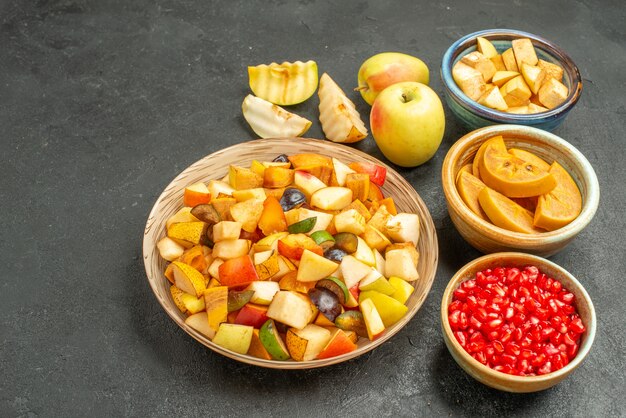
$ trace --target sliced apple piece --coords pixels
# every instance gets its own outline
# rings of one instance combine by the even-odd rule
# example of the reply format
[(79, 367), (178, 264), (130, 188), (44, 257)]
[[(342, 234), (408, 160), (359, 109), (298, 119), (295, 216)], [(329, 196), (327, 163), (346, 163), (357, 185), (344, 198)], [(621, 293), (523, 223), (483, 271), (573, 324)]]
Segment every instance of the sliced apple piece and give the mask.
[(234, 323), (244, 325), (248, 325), (258, 329), (268, 320), (267, 313), (268, 307), (264, 305), (257, 305), (250, 303), (246, 303), (239, 311), (235, 319)]
[(232, 221), (222, 221), (213, 225), (213, 241), (216, 243), (225, 240), (235, 240), (239, 238), (241, 231), (242, 225), (240, 222)]
[(262, 359), (267, 360), (272, 360), (272, 357), (263, 345), (260, 339), (260, 329), (254, 329), (253, 334), (251, 340), (250, 347), (247, 353), (248, 355)]
[(269, 305), (271, 302), (275, 294), (280, 291), (279, 285), (277, 282), (269, 281), (257, 281), (250, 283), (246, 289), (255, 291), (250, 301), (253, 303), (261, 305)]
[(359, 302), (362, 306), (364, 300), (370, 299), (374, 304), (385, 327), (388, 327), (394, 324), (404, 316), (408, 310), (407, 306), (395, 299), (387, 295), (374, 291), (365, 291), (360, 293), (359, 298)]
[(231, 196), (234, 190), (228, 183), (218, 180), (210, 180), (208, 187), (209, 191), (213, 197), (217, 197), (221, 194), (222, 195), (226, 195)]
[(532, 66), (524, 62), (521, 67), (521, 71), (524, 78), (526, 82), (533, 94), (537, 94), (539, 89), (544, 81), (546, 74), (544, 70), (536, 66)]
[(287, 333), (286, 338), (287, 347), (292, 358), (297, 361), (307, 361), (315, 359), (330, 340), (331, 334), (329, 330), (323, 327), (314, 324), (310, 324), (301, 329), (290, 328)]
[(168, 261), (173, 261), (180, 257), (184, 252), (185, 248), (179, 244), (175, 241), (168, 237), (163, 237), (157, 244), (157, 248), (161, 257)]
[(300, 260), (297, 276), (297, 280), (301, 282), (314, 282), (329, 276), (338, 268), (338, 264), (313, 252), (305, 249)]
[(418, 243), (420, 234), (420, 220), (418, 215), (414, 213), (399, 213), (388, 220), (385, 227), (388, 234), (394, 242), (412, 242), (415, 247)]
[(246, 354), (250, 347), (253, 331), (253, 327), (249, 326), (235, 324), (221, 323), (219, 328), (212, 341), (217, 345), (240, 354)]
[(407, 281), (414, 281), (418, 279), (419, 275), (416, 267), (413, 261), (413, 256), (408, 248), (401, 248), (388, 251), (386, 252), (385, 275), (387, 277), (395, 276)]
[(349, 289), (356, 285), (365, 277), (370, 274), (373, 269), (372, 267), (360, 261), (353, 256), (349, 255), (344, 256), (340, 264), (340, 269), (343, 277), (343, 281)]
[(389, 295), (393, 294), (396, 290), (389, 282), (385, 277), (380, 274), (377, 270), (373, 270), (370, 274), (360, 281), (359, 285), (359, 289), (363, 292), (364, 291), (376, 291), (384, 294)]
[(199, 182), (186, 187), (184, 191), (183, 199), (183, 203), (185, 206), (192, 207), (202, 204), (209, 203), (211, 198), (211, 194), (205, 183)]
[(508, 107), (502, 95), (498, 86), (492, 86), (492, 88), (488, 90), (478, 99), (478, 103), (488, 107), (494, 109), (502, 111), (506, 111)]
[(333, 175), (336, 181), (337, 185), (343, 187), (345, 184), (347, 175), (356, 172), (345, 164), (336, 158), (332, 158), (333, 168)]
[(185, 319), (185, 324), (186, 324), (210, 339), (213, 339), (216, 333), (216, 330), (212, 329), (209, 325), (206, 312), (200, 312), (190, 316)]
[(410, 296), (415, 290), (413, 286), (406, 281), (394, 276), (389, 278), (389, 283), (396, 289), (390, 296), (398, 301), (404, 305)]
[(241, 223), (242, 229), (248, 232), (255, 232), (263, 210), (263, 204), (264, 200), (258, 199), (250, 199), (245, 201), (234, 204), (230, 209), (230, 214), (234, 220)]
[(553, 78), (549, 78), (540, 88), (538, 92), (538, 96), (539, 102), (547, 108), (552, 109), (562, 104), (566, 100), (569, 93), (568, 88), (562, 83)]
[(364, 299), (359, 305), (362, 313), (366, 328), (368, 336), (368, 338), (372, 341), (378, 338), (382, 335), (385, 330), (385, 326), (380, 316), (374, 303), (371, 299)]
[(274, 297), (268, 309), (267, 316), (270, 318), (283, 323), (293, 328), (301, 329), (314, 320), (316, 315), (316, 310), (307, 297), (292, 291), (286, 291), (280, 290)]
[(366, 225), (365, 218), (355, 209), (349, 209), (351, 210), (344, 211), (334, 216), (334, 222), (335, 228), (337, 232), (349, 232), (358, 235), (362, 234), (365, 230)]
[(213, 248), (213, 256), (219, 258), (226, 260), (235, 258), (243, 256), (247, 254), (250, 248), (250, 241), (245, 239), (229, 239), (216, 242)]
[(532, 43), (530, 39), (526, 38), (520, 38), (512, 40), (512, 47), (516, 61), (517, 67), (521, 69), (524, 62), (532, 66), (537, 65), (538, 59), (534, 48)]
[(319, 119), (326, 138), (334, 142), (343, 143), (352, 143), (357, 142), (365, 138), (368, 133), (366, 128), (353, 102), (346, 96), (344, 92), (327, 73), (321, 75), (318, 93), (320, 101), (319, 108), (320, 114)]
[(307, 119), (286, 110), (281, 107), (261, 98), (249, 94), (244, 100), (242, 106), (243, 115), (246, 120), (254, 132), (262, 138), (289, 137), (295, 137), (303, 135), (310, 127), (312, 122)]
[(238, 202), (242, 202), (251, 199), (255, 199), (264, 200), (266, 197), (265, 189), (261, 187), (248, 189), (238, 190), (233, 190), (232, 195)]
[(318, 68), (315, 61), (310, 60), (306, 62), (297, 61), (295, 62), (283, 62), (282, 64), (274, 63), (248, 67), (249, 83), (251, 89), (256, 96), (275, 104), (280, 105), (292, 105), (300, 103), (304, 101), (313, 95), (318, 85)]
[(340, 329), (336, 329), (332, 332), (329, 342), (322, 348), (317, 357), (319, 359), (325, 359), (349, 353), (357, 349), (355, 341), (351, 340), (347, 333)]
[(356, 251), (353, 255), (356, 259), (364, 263), (369, 266), (375, 266), (376, 260), (373, 251), (361, 237), (357, 237), (358, 242)]
[(562, 67), (556, 64), (540, 59), (539, 58), (537, 65), (540, 68), (544, 69), (546, 72), (546, 79), (553, 78), (560, 82), (562, 82), (564, 71)]
[(509, 81), (514, 78), (520, 75), (521, 74), (515, 71), (499, 71), (494, 74), (494, 75), (492, 79), (492, 84), (496, 85), (497, 87), (501, 87)]
[(304, 171), (296, 170), (294, 174), (294, 185), (304, 193), (307, 199), (310, 199), (313, 193), (328, 186), (322, 181), (320, 179), (309, 173)]
[(352, 201), (352, 192), (350, 189), (343, 187), (327, 187), (317, 190), (311, 197), (311, 206), (324, 210), (340, 210), (349, 205)]
[(492, 78), (496, 71), (495, 65), (489, 58), (485, 56), (479, 51), (474, 51), (462, 57), (461, 62), (479, 71), (482, 75), (484, 82), (486, 83), (490, 82)]
[(513, 107), (527, 105), (532, 93), (525, 81), (523, 76), (519, 75), (509, 81), (501, 87), (500, 91), (506, 103), (509, 107)]

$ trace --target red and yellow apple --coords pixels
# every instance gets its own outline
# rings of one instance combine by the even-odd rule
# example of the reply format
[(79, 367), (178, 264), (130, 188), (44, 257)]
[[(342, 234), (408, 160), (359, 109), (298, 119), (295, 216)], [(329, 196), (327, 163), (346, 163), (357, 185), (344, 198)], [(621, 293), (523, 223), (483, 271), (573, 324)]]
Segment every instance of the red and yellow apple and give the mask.
[(445, 126), (445, 119), (443, 107), (440, 99), (432, 89), (424, 84), (413, 82), (403, 82), (392, 85), (381, 92), (372, 106), (370, 117), (370, 124), (373, 136), (378, 146), (387, 159), (400, 166), (407, 167), (414, 167), (422, 164), (431, 159), (439, 147), (443, 137)]
[(366, 102), (372, 106), (379, 93), (389, 86), (401, 82), (410, 81), (419, 82), (427, 85), (429, 81), (429, 72), (428, 68), (424, 62), (417, 58), (406, 54), (395, 52), (380, 53), (369, 58), (361, 65), (358, 75), (358, 89)]

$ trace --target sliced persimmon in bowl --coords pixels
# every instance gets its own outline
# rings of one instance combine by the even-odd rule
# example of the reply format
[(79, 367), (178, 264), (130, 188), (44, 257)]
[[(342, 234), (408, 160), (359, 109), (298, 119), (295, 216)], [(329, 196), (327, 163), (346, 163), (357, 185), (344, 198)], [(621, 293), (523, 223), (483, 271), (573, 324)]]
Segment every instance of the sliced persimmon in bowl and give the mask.
[(555, 161), (551, 166), (549, 171), (556, 180), (557, 184), (553, 190), (539, 197), (534, 217), (534, 225), (550, 231), (558, 229), (568, 224), (578, 217), (582, 209), (582, 196), (575, 182), (566, 170), (559, 164)]
[(477, 151), (472, 164), (472, 174), (476, 177), (482, 180), (480, 172), (479, 162), (483, 159), (485, 151), (488, 145), (504, 154), (507, 153), (507, 148), (502, 136), (498, 135), (489, 139), (482, 144)]
[(531, 234), (545, 232), (533, 226), (533, 213), (519, 205), (507, 197), (488, 187), (484, 187), (479, 193), (478, 198), (481, 206), (493, 224), (497, 226), (511, 231)]
[(467, 171), (461, 171), (458, 177), (456, 184), (458, 192), (462, 199), (471, 211), (473, 212), (482, 219), (489, 222), (489, 218), (482, 208), (478, 198), (479, 194), (482, 189), (486, 187), (482, 181)]
[(509, 197), (528, 197), (540, 195), (550, 192), (556, 185), (556, 180), (552, 174), (527, 161), (519, 158), (508, 152), (502, 152), (501, 148), (493, 143), (486, 144), (486, 146), (483, 154), (478, 163), (481, 179), (486, 185), (499, 192)]

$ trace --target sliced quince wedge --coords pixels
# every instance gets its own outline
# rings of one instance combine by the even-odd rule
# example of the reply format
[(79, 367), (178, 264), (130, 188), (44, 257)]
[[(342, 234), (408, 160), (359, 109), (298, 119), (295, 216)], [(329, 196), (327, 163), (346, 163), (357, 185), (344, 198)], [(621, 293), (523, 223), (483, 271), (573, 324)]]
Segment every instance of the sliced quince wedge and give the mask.
[(488, 187), (484, 187), (479, 193), (478, 198), (481, 206), (493, 224), (497, 226), (511, 231), (531, 234), (543, 232), (543, 231), (534, 227), (533, 222), (533, 213), (519, 205), (507, 197)]
[(250, 88), (256, 96), (275, 104), (280, 105), (292, 105), (300, 103), (312, 96), (317, 88), (318, 84), (318, 71), (316, 62), (312, 61), (303, 62), (297, 61), (293, 63), (283, 62), (282, 64), (274, 63), (248, 67), (249, 81)]
[(555, 161), (551, 166), (549, 171), (555, 177), (557, 184), (553, 190), (539, 197), (534, 219), (534, 225), (550, 231), (558, 229), (566, 225), (575, 219), (580, 214), (582, 207), (582, 196), (575, 182), (566, 170)]
[(456, 183), (458, 192), (462, 199), (469, 208), (473, 212), (482, 219), (489, 222), (489, 218), (488, 217), (482, 208), (478, 199), (479, 194), (482, 189), (486, 187), (482, 181), (467, 171), (461, 171)]
[(549, 172), (542, 169), (531, 163), (519, 158), (508, 152), (503, 152), (499, 147), (492, 144), (487, 144), (483, 154), (478, 163), (481, 179), (486, 185), (508, 197), (526, 197), (535, 196), (547, 193), (556, 187), (556, 180)]
[(252, 95), (247, 95), (242, 104), (242, 109), (244, 117), (256, 134), (263, 138), (302, 136), (310, 127), (312, 122), (293, 113), (287, 111), (279, 106), (275, 105), (268, 101)]
[(359, 141), (365, 138), (368, 132), (355, 107), (354, 103), (348, 99), (344, 92), (331, 78), (328, 74), (324, 73), (321, 77), (318, 93), (320, 101), (319, 109), (320, 113), (319, 119), (326, 138), (334, 142), (343, 143), (351, 143)]
[(474, 158), (472, 165), (472, 174), (481, 180), (481, 176), (479, 170), (479, 161), (481, 161), (483, 157), (485, 149), (488, 145), (492, 145), (496, 149), (500, 150), (502, 153), (506, 153), (507, 149), (502, 136), (498, 135), (489, 139), (482, 144), (479, 148)]

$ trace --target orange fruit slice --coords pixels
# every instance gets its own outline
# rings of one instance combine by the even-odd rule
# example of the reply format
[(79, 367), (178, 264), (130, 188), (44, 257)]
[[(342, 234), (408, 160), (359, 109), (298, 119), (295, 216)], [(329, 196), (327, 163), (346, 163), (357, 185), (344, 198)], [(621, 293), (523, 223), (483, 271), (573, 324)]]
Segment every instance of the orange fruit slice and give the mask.
[(458, 192), (462, 199), (472, 212), (489, 223), (489, 219), (487, 215), (483, 210), (479, 202), (478, 197), (481, 190), (486, 187), (482, 181), (467, 171), (461, 171), (456, 183)]
[(511, 198), (514, 202), (518, 204), (524, 208), (534, 213), (536, 209), (538, 201), (539, 196), (532, 196), (534, 197), (518, 198)]
[(566, 225), (575, 219), (580, 213), (582, 209), (582, 196), (575, 182), (566, 170), (555, 161), (551, 166), (549, 171), (556, 180), (557, 184), (553, 190), (539, 197), (534, 219), (534, 225), (550, 231), (558, 229)]
[(470, 163), (465, 165), (459, 170), (459, 171), (456, 176), (455, 182), (458, 182), (459, 177), (460, 177), (463, 172), (468, 172), (466, 173), (472, 174), (472, 163)]
[(543, 232), (533, 226), (533, 213), (522, 207), (507, 197), (488, 187), (484, 187), (479, 193), (478, 198), (481, 206), (493, 224), (497, 226), (511, 231), (531, 234)]
[(547, 171), (542, 169), (531, 163), (521, 159), (507, 152), (503, 152), (499, 146), (491, 144), (487, 144), (482, 156), (478, 163), (481, 180), (488, 186), (508, 197), (528, 197), (535, 196), (547, 193), (556, 187), (556, 179)]
[(536, 166), (545, 171), (549, 171), (550, 165), (545, 161), (536, 155), (528, 151), (516, 148), (512, 148), (507, 151), (515, 156)]
[(474, 158), (472, 165), (472, 174), (481, 180), (481, 176), (479, 170), (479, 161), (482, 160), (485, 150), (488, 145), (491, 145), (499, 150), (503, 153), (507, 152), (506, 146), (502, 136), (496, 136), (489, 139), (482, 144), (479, 148)]

